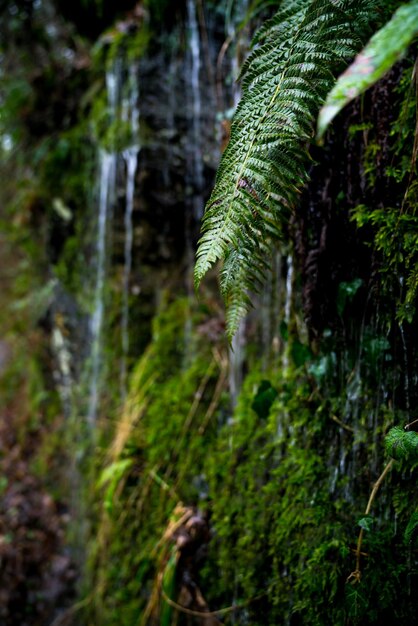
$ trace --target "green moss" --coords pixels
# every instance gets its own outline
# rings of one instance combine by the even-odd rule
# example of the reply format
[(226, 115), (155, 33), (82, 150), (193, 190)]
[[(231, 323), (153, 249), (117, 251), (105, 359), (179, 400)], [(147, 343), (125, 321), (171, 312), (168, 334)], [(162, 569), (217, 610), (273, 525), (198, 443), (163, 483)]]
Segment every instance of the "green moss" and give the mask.
[[(95, 616), (103, 626), (113, 624), (117, 614), (118, 623), (129, 626), (145, 608), (160, 566), (158, 546), (178, 502), (199, 503), (202, 494), (201, 489), (206, 458), (205, 451), (210, 449), (216, 432), (216, 423), (207, 422), (207, 411), (220, 374), (219, 368), (210, 349), (195, 330), (190, 336), (186, 323), (190, 316), (189, 304), (186, 299), (178, 299), (169, 305), (165, 304), (153, 324), (153, 340), (132, 374), (129, 399), (114, 437), (119, 456), (125, 460), (123, 480), (110, 482), (103, 493), (104, 509), (97, 534), (106, 537), (103, 544), (98, 546), (96, 557), (92, 556), (92, 574), (98, 595)], [(193, 327), (203, 320), (201, 310), (195, 310), (192, 314)], [(127, 438), (121, 434), (124, 427), (131, 431)], [(100, 492), (103, 488), (103, 479), (98, 486)], [(220, 397), (218, 411), (224, 402)], [(204, 425), (204, 433), (198, 433)]]
[[(231, 414), (228, 397), (224, 392), (203, 434), (201, 430), (221, 372), (205, 341), (195, 332), (185, 335), (189, 305), (186, 300), (178, 300), (163, 308), (154, 321), (152, 342), (132, 375), (131, 399), (138, 412), (120, 455), (124, 460), (124, 478), (112, 486), (112, 501), (109, 507), (109, 491), (103, 493), (104, 509), (98, 535), (106, 534), (92, 563), (100, 624), (132, 626), (156, 593), (157, 578), (164, 573), (171, 545), (161, 541), (179, 502), (199, 506), (210, 514), (212, 534), (205, 563), (199, 574), (199, 585), (212, 610), (236, 603), (234, 623), (250, 623), (254, 626), (273, 626), (286, 620), (311, 626), (381, 623), (384, 618), (394, 625), (399, 618), (408, 623), (409, 606), (404, 586), (409, 567), (402, 535), (397, 535), (392, 521), (382, 521), (372, 525), (363, 542), (367, 554), (361, 586), (354, 588), (345, 582), (355, 566), (356, 520), (361, 517), (371, 490), (369, 460), (378, 457), (383, 461), (383, 431), (393, 419), (393, 411), (381, 405), (382, 422), (372, 441), (368, 429), (370, 411), (376, 410), (371, 390), (377, 374), (369, 364), (376, 361), (375, 352), (365, 359), (361, 403), (350, 433), (333, 419), (346, 411), (346, 400), (330, 374), (313, 379), (311, 372), (315, 361), (326, 357), (307, 355), (290, 363), (284, 378), (280, 369), (261, 370), (255, 365), (246, 378), (236, 409)], [(406, 526), (409, 518), (406, 501), (414, 497), (411, 491), (397, 498), (398, 522)], [(345, 451), (346, 474), (335, 466), (342, 461), (332, 455), (336, 441)], [(260, 410), (260, 393), (274, 389)], [(195, 329), (202, 320), (202, 309), (194, 311)], [(191, 340), (189, 359), (185, 358), (185, 336)], [(347, 501), (345, 494), (352, 493), (356, 484), (356, 500)], [(396, 474), (391, 495), (399, 494)], [(384, 584), (380, 565), (387, 562)], [(230, 612), (223, 617), (226, 624), (232, 623)], [(353, 462), (357, 475), (349, 469)]]

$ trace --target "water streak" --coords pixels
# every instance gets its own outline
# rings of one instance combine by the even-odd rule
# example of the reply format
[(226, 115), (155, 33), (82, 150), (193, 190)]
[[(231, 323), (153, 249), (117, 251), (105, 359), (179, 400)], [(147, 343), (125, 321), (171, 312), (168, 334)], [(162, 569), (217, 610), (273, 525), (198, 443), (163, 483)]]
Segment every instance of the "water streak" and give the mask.
[(124, 223), (125, 229), (124, 252), (123, 295), (122, 296), (122, 319), (121, 324), (122, 346), (121, 381), (121, 387), (122, 399), (125, 399), (127, 390), (127, 360), (129, 352), (129, 306), (130, 280), (132, 265), (133, 225), (133, 216), (135, 185), (135, 176), (137, 168), (139, 148), (135, 147), (131, 147), (125, 151), (123, 156), (126, 163), (127, 172), (126, 185), (126, 205)]
[(72, 399), (73, 379), (71, 369), (71, 363), (72, 357), (68, 341), (60, 328), (56, 325), (55, 325), (52, 332), (52, 347), (57, 359), (58, 371), (56, 374), (58, 390), (61, 398), (64, 413), (65, 417), (70, 417), (72, 408)]
[(132, 264), (133, 230), (133, 215), (135, 191), (135, 178), (138, 165), (138, 157), (140, 149), (138, 144), (139, 124), (139, 110), (138, 106), (139, 94), (137, 75), (137, 69), (135, 65), (131, 65), (129, 69), (129, 80), (127, 97), (122, 100), (122, 120), (129, 121), (132, 145), (124, 150), (123, 157), (126, 167), (125, 209), (124, 222), (125, 233), (124, 244), (124, 266), (122, 286), (122, 308), (121, 331), (122, 352), (121, 369), (120, 375), (121, 379), (121, 396), (124, 401), (127, 394), (127, 362), (129, 354), (129, 301)]
[(190, 104), (190, 124), (191, 136), (189, 146), (189, 166), (191, 174), (191, 181), (194, 191), (198, 192), (193, 194), (194, 199), (193, 202), (194, 218), (200, 221), (203, 211), (203, 199), (199, 192), (201, 192), (204, 178), (203, 173), (201, 116), (202, 110), (200, 83), (201, 59), (201, 42), (195, 0), (188, 0), (187, 5), (188, 53), (188, 61), (186, 64), (186, 79), (189, 94), (191, 99)]
[(229, 386), (231, 405), (232, 410), (234, 409), (237, 403), (237, 399), (243, 382), (243, 367), (245, 359), (245, 346), (246, 348), (245, 331), (246, 324), (245, 319), (240, 321), (238, 329), (232, 340), (230, 349), (229, 350)]
[(102, 333), (104, 310), (104, 293), (106, 270), (106, 251), (107, 229), (110, 207), (114, 199), (116, 186), (116, 175), (117, 157), (116, 153), (100, 152), (99, 202), (99, 208), (96, 253), (96, 261), (97, 265), (94, 298), (94, 307), (90, 325), (91, 343), (91, 372), (88, 417), (88, 422), (92, 427), (96, 420), (97, 415), (102, 356), (103, 349), (102, 342)]
[[(286, 287), (285, 294), (284, 315), (284, 319), (288, 333), (290, 328), (292, 310), (293, 302), (293, 294), (294, 272), (293, 258), (290, 253), (287, 257), (287, 266)], [(283, 356), (283, 368), (286, 369), (289, 367), (289, 343), (284, 347)]]
[(408, 412), (410, 411), (410, 394), (409, 374), (408, 351), (405, 336), (404, 330), (402, 324), (399, 324), (399, 328), (402, 342), (403, 353), (404, 365), (404, 381), (405, 401), (405, 405)]
[[(244, 377), (243, 370), (246, 354), (246, 318), (240, 321), (236, 335), (233, 337), (229, 351), (229, 388), (231, 405), (232, 411), (235, 408)], [(227, 26), (227, 30), (228, 36), (231, 40), (236, 42), (231, 60), (231, 68), (233, 80), (232, 104), (235, 111), (241, 97), (241, 89), (237, 80), (240, 68), (239, 49), (241, 43), (239, 30), (237, 30), (239, 22), (248, 5), (248, 0), (242, 0), (237, 4), (235, 17)]]
[[(187, 26), (188, 44), (185, 62), (185, 78), (187, 98), (188, 135), (187, 139), (186, 158), (186, 212), (185, 231), (186, 293), (190, 300), (194, 295), (193, 274), (195, 251), (196, 224), (200, 222), (203, 214), (204, 206), (203, 188), (204, 182), (201, 117), (202, 113), (202, 104), (200, 87), (201, 59), (202, 55), (200, 31), (196, 7), (196, 0), (187, 0)], [(188, 315), (185, 322), (184, 333), (184, 365), (187, 367), (193, 357), (192, 326), (191, 316)]]

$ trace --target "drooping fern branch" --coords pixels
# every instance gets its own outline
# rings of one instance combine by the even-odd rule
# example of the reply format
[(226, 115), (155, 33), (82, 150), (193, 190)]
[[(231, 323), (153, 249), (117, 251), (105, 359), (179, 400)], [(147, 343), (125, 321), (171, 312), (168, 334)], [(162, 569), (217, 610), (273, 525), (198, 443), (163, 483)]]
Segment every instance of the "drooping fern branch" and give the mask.
[(350, 66), (339, 78), (335, 86), (328, 95), (325, 103), (320, 112), (318, 123), (318, 138), (322, 137), (334, 117), (352, 100), (364, 92), (373, 85), (405, 54), (411, 43), (418, 33), (418, 0), (412, 0), (411, 2), (401, 5), (388, 23), (383, 26), (372, 38)]
[(307, 181), (308, 145), (313, 136), (314, 121), (319, 109), (337, 74), (360, 47), (374, 16), (375, 0), (286, 0), (277, 14), (262, 27), (254, 40), (255, 48), (241, 71), (243, 95), (233, 120), (230, 141), (219, 166), (215, 187), (206, 208), (195, 268), (195, 283), (197, 289), (205, 273), (219, 260), (223, 261), (221, 276), (221, 291), (227, 306), (227, 330), (230, 337), (234, 334), (241, 319), (250, 306), (250, 292), (258, 289), (265, 276), (272, 243), (280, 238), (283, 226), (296, 203), (301, 189)]

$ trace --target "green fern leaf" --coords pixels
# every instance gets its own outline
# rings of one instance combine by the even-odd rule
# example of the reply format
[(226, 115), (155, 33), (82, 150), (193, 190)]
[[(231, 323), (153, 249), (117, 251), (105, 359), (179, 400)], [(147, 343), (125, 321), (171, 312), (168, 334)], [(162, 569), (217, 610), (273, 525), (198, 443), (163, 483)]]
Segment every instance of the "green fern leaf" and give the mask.
[[(272, 243), (280, 239), (283, 227), (297, 201), (300, 190), (308, 179), (307, 166), (309, 162), (308, 145), (314, 134), (314, 121), (320, 105), (334, 80), (334, 75), (360, 47), (359, 32), (367, 21), (363, 11), (366, 4), (370, 15), (370, 8), (375, 3), (356, 0), (288, 0), (281, 11), (262, 28), (254, 40), (257, 46), (242, 68), (243, 95), (233, 120), (230, 141), (219, 166), (215, 186), (206, 208), (195, 268), (195, 284), (197, 289), (205, 273), (219, 260), (225, 261), (221, 275), (221, 290), (227, 306), (227, 331), (230, 338), (236, 331), (240, 320), (250, 306), (250, 292), (256, 290), (265, 277)], [(358, 12), (359, 22), (355, 19)]]
[(372, 37), (370, 41), (364, 49), (356, 58), (352, 65), (343, 73), (329, 94), (325, 103), (320, 112), (318, 123), (318, 139), (322, 138), (330, 123), (337, 114), (352, 100), (364, 92), (381, 78), (405, 53), (414, 37), (418, 34), (418, 1), (414, 0), (408, 4), (401, 6), (395, 13), (390, 21)]

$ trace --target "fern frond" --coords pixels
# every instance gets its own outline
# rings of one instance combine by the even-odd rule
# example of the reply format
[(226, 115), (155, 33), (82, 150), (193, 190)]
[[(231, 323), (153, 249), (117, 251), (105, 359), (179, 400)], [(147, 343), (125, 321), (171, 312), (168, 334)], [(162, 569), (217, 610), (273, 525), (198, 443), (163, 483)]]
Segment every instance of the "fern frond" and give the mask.
[(323, 136), (333, 118), (352, 100), (364, 92), (381, 78), (406, 52), (413, 39), (418, 33), (418, 0), (414, 0), (408, 4), (402, 5), (395, 13), (390, 21), (372, 37), (369, 43), (345, 72), (341, 76), (329, 94), (324, 105), (321, 110), (318, 121), (318, 139)]
[(249, 294), (262, 281), (266, 271), (266, 253), (271, 247), (271, 241), (278, 239), (303, 186), (307, 182), (308, 144), (314, 133), (314, 120), (320, 105), (334, 80), (334, 75), (360, 47), (356, 12), (376, 3), (357, 0), (291, 0), (284, 3), (278, 14), (263, 27), (254, 40), (258, 45), (242, 68), (243, 95), (233, 120), (230, 141), (219, 166), (215, 187), (206, 208), (195, 268), (195, 283), (197, 289), (205, 273), (219, 260), (225, 261), (221, 276), (221, 290), (227, 305), (227, 330), (230, 337), (235, 333), (240, 319), (248, 309), (250, 302)]

